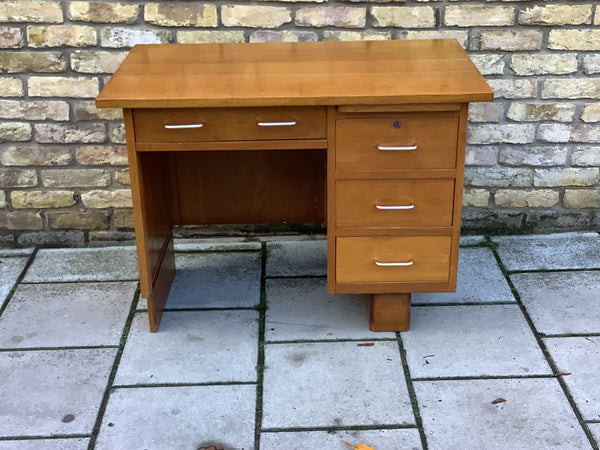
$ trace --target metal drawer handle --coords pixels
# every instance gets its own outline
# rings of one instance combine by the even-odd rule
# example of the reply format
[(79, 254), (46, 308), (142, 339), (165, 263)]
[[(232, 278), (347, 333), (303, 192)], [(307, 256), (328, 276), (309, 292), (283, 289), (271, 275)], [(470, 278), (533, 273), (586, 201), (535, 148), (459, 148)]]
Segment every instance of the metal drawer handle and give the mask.
[(294, 126), (296, 125), (296, 121), (289, 121), (285, 122), (258, 122), (258, 126), (263, 127), (287, 127)]
[(406, 267), (411, 266), (413, 265), (413, 261), (412, 259), (406, 262), (382, 262), (375, 260), (374, 259), (374, 263), (378, 266), (383, 267)]
[(196, 129), (201, 128), (205, 125), (202, 123), (198, 123), (196, 124), (186, 124), (170, 125), (164, 124), (164, 128), (169, 130), (176, 129)]
[(380, 205), (376, 203), (375, 206), (378, 210), (410, 210), (415, 208), (415, 204), (411, 202), (411, 204), (409, 205), (392, 205), (388, 206)]
[(387, 146), (377, 145), (377, 149), (381, 151), (408, 151), (417, 150), (418, 146), (417, 145), (407, 146)]

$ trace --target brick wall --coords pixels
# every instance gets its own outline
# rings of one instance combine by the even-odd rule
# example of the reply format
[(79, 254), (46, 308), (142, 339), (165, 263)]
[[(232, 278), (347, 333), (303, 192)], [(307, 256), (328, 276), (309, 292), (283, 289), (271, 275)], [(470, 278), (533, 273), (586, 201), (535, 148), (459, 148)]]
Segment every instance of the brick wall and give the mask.
[(132, 216), (123, 127), (120, 110), (96, 110), (93, 98), (135, 43), (398, 39), (445, 37), (457, 38), (492, 85), (497, 100), (488, 104), (471, 105), (463, 218), (465, 231), (530, 232), (600, 228), (600, 4), (595, 0), (557, 1), (497, 0), (270, 0), (141, 2), (133, 1), (2, 0), (0, 8), (0, 244), (69, 243), (131, 237)]

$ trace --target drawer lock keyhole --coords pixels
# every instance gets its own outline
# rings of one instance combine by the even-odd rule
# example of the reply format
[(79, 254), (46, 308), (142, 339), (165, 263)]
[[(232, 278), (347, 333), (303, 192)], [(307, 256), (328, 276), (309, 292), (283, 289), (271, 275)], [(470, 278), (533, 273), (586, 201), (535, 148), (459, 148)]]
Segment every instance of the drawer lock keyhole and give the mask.
[(401, 127), (401, 122), (399, 121), (394, 121), (393, 123), (393, 127), (397, 129)]

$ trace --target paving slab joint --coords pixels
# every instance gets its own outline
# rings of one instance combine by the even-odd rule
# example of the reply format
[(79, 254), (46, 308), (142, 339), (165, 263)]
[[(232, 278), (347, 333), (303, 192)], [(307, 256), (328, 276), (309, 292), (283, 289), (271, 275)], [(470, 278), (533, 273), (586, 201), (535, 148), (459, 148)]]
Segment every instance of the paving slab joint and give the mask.
[(510, 273), (504, 265), (498, 253), (496, 243), (496, 247), (492, 249), (493, 253), (498, 265), (508, 284), (526, 321), (530, 328), (543, 354), (562, 390), (571, 408), (591, 445), (594, 450), (600, 450), (591, 431), (584, 421), (581, 413), (577, 407), (575, 402), (561, 373), (550, 354), (542, 338), (542, 334), (538, 332), (515, 286), (510, 278)]
[(427, 438), (425, 432), (415, 391), (412, 378), (411, 378), (409, 365), (406, 356), (406, 351), (402, 340), (401, 333), (396, 333), (402, 365), (404, 375), (409, 396), (413, 410), (415, 421), (420, 437), (423, 450), (428, 450)]
[(257, 377), (255, 415), (255, 438), (254, 447), (259, 450), (260, 444), (262, 422), (263, 392), (265, 361), (265, 339), (266, 317), (267, 304), (266, 303), (266, 279), (267, 243), (262, 240), (260, 249), (261, 255), (260, 297), (259, 303), (255, 308), (259, 315), (258, 345), (256, 369)]
[(31, 253), (20, 274), (17, 278), (14, 284), (10, 290), (4, 302), (0, 306), (0, 318), (8, 305), (15, 292), (17, 288), (21, 283), (34, 260), (37, 254), (38, 249), (39, 248), (35, 247), (32, 253)]
[(140, 296), (140, 288), (139, 283), (134, 294), (129, 313), (122, 332), (117, 352), (108, 380), (107, 384), (98, 412), (97, 416), (88, 445), (88, 450), (93, 450), (99, 433), (103, 418), (113, 386), (117, 371), (124, 349), (131, 327), (132, 322), (135, 315), (137, 306)]

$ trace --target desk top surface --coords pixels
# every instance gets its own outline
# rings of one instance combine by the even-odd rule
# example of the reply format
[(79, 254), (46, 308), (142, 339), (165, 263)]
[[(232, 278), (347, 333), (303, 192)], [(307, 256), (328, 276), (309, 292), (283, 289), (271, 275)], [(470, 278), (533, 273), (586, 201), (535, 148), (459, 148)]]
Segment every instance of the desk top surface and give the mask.
[(140, 108), (311, 105), (426, 103), (488, 101), (493, 100), (493, 92), (458, 42), (454, 40), (397, 40), (390, 41), (268, 43), (200, 44), (155, 44), (135, 46), (96, 99), (97, 107)]

